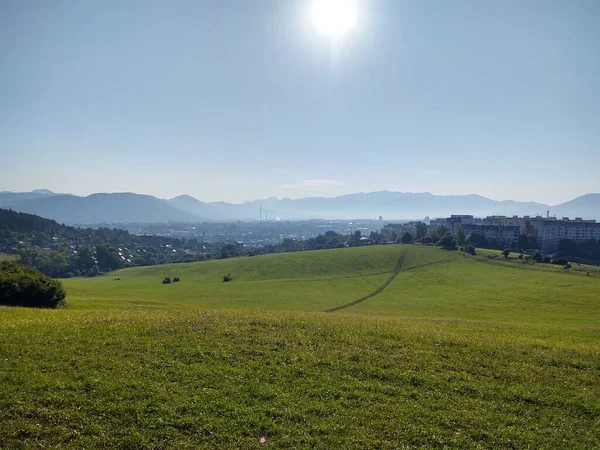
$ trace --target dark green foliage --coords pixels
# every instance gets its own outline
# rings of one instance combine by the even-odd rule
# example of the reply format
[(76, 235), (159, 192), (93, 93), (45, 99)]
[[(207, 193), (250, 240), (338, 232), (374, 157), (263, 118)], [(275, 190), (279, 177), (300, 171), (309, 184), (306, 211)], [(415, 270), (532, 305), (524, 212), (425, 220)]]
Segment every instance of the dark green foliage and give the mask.
[(519, 254), (518, 257), (518, 259), (522, 260), (524, 256), (523, 254)]
[(565, 266), (566, 265), (568, 264), (568, 259), (566, 258), (555, 258), (551, 260), (552, 264), (561, 265)]
[(418, 222), (416, 225), (416, 234), (415, 239), (418, 240), (426, 236), (427, 232), (427, 226), (426, 224), (422, 222)]
[(433, 243), (433, 239), (429, 236), (425, 236), (421, 238), (420, 241), (423, 244), (431, 244)]
[(442, 236), (438, 242), (437, 241), (437, 245), (438, 245), (445, 249), (450, 250), (455, 250), (456, 248), (456, 241), (454, 237), (454, 236), (447, 234), (443, 236)]
[(228, 282), (232, 280), (231, 274), (228, 274), (223, 277), (223, 282)]
[(510, 253), (511, 252), (509, 248), (505, 248), (502, 252), (502, 254), (505, 258), (509, 258), (508, 257)]
[(445, 226), (442, 225), (437, 228), (437, 233), (440, 238), (448, 234), (449, 234), (449, 229)]
[(538, 249), (539, 247), (538, 241), (536, 236), (528, 236), (528, 249)]
[(431, 231), (430, 229), (428, 236), (431, 240), (434, 244), (435, 243), (439, 240), (441, 236), (438, 231), (437, 229), (432, 229)]
[(577, 242), (565, 239), (559, 242), (559, 254), (562, 256), (574, 258), (579, 258), (591, 261), (600, 261), (600, 240), (593, 239), (589, 239), (582, 242)]
[(90, 270), (90, 275), (93, 276), (97, 276), (100, 272), (98, 265), (93, 265), (91, 269)]
[(465, 248), (465, 252), (472, 255), (476, 255), (476, 252), (475, 247), (471, 245), (467, 245)]
[(171, 278), (169, 277), (165, 277), (162, 282), (162, 284), (170, 284), (171, 282)]
[(543, 264), (544, 263), (546, 263), (548, 264), (552, 262), (552, 257), (548, 255), (544, 255), (542, 259)]
[(466, 239), (466, 243), (472, 245), (476, 246), (483, 247), (487, 246), (488, 242), (483, 233), (472, 233), (468, 235)]
[(5, 261), (0, 263), (0, 305), (54, 308), (63, 304), (66, 294), (60, 282), (52, 279), (31, 268), (21, 266), (13, 262)]
[(178, 277), (174, 277), (173, 279), (173, 283), (181, 281), (180, 280), (180, 278)]
[(529, 249), (529, 239), (527, 235), (523, 234), (521, 234), (518, 239), (518, 246), (519, 250), (524, 250)]
[(459, 225), (457, 231), (457, 244), (463, 246), (466, 240), (466, 238), (463, 226), (461, 225)]
[(96, 257), (99, 266), (106, 270), (116, 270), (125, 266), (122, 260), (119, 256), (117, 250), (109, 246), (100, 246), (102, 245), (96, 247)]
[(533, 256), (533, 260), (537, 262), (542, 262), (543, 258), (540, 252), (538, 251), (537, 250)]
[(406, 232), (402, 234), (401, 239), (401, 243), (406, 244), (408, 244), (413, 241), (413, 236), (411, 233), (407, 232)]

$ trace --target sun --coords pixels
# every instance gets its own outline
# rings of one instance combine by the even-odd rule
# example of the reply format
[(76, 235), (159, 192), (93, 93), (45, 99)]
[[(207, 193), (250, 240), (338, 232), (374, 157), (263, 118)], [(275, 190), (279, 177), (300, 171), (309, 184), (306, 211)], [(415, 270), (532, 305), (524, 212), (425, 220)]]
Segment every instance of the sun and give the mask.
[(358, 15), (358, 10), (356, 0), (315, 0), (312, 6), (311, 15), (312, 20), (315, 27), (318, 31), (332, 38), (337, 38), (347, 33), (356, 26)]

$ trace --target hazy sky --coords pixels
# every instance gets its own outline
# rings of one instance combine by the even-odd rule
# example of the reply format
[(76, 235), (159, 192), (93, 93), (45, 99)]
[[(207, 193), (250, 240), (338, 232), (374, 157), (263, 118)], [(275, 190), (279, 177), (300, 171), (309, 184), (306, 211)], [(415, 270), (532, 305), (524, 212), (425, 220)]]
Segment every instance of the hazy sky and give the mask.
[(555, 204), (588, 192), (600, 192), (600, 0), (438, 0), (359, 0), (358, 26), (336, 41), (316, 31), (308, 17), (312, 1), (275, 0), (151, 1), (4, 0), (0, 2), (0, 190), (25, 191), (42, 188), (78, 194), (130, 191), (169, 198), (186, 192), (202, 200), (241, 201), (272, 196), (284, 197), (329, 196), (360, 191), (391, 190), (445, 194), (477, 193), (496, 199), (532, 200)]

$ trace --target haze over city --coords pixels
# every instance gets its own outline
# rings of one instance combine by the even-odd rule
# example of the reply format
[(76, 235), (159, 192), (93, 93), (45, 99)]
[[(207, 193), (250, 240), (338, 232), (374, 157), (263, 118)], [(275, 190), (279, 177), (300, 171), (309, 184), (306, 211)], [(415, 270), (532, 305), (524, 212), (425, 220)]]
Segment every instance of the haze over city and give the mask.
[(83, 195), (99, 192), (138, 192), (168, 198), (187, 193), (203, 201), (240, 202), (273, 196), (294, 198), (386, 190), (443, 194), (480, 194), (496, 200), (516, 200), (557, 204), (587, 193), (600, 192), (600, 32), (600, 3), (594, 0), (566, 1), (354, 1), (352, 14), (328, 20), (327, 11), (314, 11), (311, 1), (230, 1), (202, 2), (81, 2), (5, 1), (0, 4), (0, 190), (29, 191), (38, 188)]

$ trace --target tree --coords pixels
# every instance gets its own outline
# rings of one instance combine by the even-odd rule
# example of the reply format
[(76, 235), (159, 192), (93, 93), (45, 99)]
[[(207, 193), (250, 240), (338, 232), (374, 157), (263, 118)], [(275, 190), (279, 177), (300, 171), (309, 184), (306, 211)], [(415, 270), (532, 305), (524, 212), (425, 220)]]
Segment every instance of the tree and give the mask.
[(90, 271), (91, 276), (96, 276), (98, 275), (100, 271), (98, 265), (93, 265)]
[(476, 252), (475, 247), (474, 247), (471, 245), (467, 245), (465, 248), (465, 252), (472, 255), (476, 255)]
[(440, 237), (440, 238), (448, 234), (449, 234), (449, 229), (445, 226), (442, 225), (437, 228), (437, 232)]
[(63, 305), (66, 293), (61, 283), (42, 274), (38, 271), (32, 268), (20, 266), (16, 263), (8, 261), (0, 262), (0, 305), (38, 307), (54, 308)]
[(427, 234), (427, 226), (425, 223), (421, 222), (417, 222), (416, 225), (416, 240), (418, 240), (426, 236)]
[(78, 251), (78, 257), (76, 263), (76, 268), (80, 270), (80, 271), (84, 273), (88, 271), (93, 266), (96, 264), (90, 249), (86, 248), (80, 248)]
[(437, 244), (438, 245), (445, 249), (456, 249), (456, 241), (454, 237), (454, 236), (448, 234), (442, 237), (441, 237)]
[(121, 268), (124, 264), (122, 260), (118, 255), (116, 250), (110, 247), (106, 246), (96, 246), (96, 257), (98, 262), (98, 266), (106, 270), (115, 270)]
[(431, 244), (433, 243), (433, 239), (429, 236), (425, 236), (419, 240), (422, 244)]
[(518, 240), (518, 249), (521, 250), (525, 250), (529, 248), (528, 246), (529, 244), (529, 239), (527, 235), (523, 234), (520, 234)]
[(463, 226), (461, 225), (459, 225), (457, 231), (457, 242), (460, 246), (464, 245), (466, 238)]
[(528, 236), (528, 249), (538, 249), (539, 247), (538, 241), (536, 236)]
[(502, 256), (503, 254), (504, 258), (508, 258), (509, 254), (510, 254), (510, 250), (509, 248), (505, 248), (502, 252)]
[(356, 230), (354, 233), (354, 239), (356, 242), (360, 241), (361, 236), (361, 232), (360, 230)]
[(472, 245), (481, 247), (487, 245), (487, 241), (484, 234), (475, 232), (470, 234), (469, 234), (466, 239), (466, 243)]
[(408, 244), (413, 241), (413, 237), (411, 233), (407, 232), (406, 232), (402, 234), (401, 239), (401, 243), (406, 244)]
[(441, 238), (437, 229), (433, 229), (429, 231), (429, 236), (434, 244), (435, 243)]

